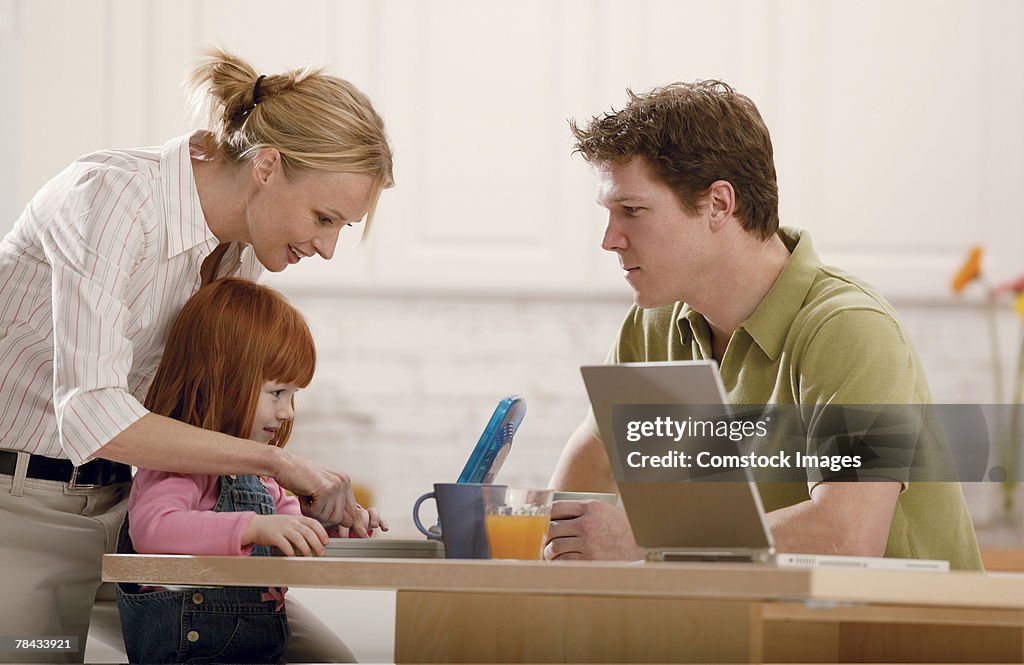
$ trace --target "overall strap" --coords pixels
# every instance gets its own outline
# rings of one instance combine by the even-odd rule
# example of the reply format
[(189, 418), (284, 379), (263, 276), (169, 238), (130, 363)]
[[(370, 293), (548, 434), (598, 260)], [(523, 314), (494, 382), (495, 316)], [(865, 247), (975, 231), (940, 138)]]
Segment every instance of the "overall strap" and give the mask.
[(206, 286), (216, 279), (219, 266), (224, 255), (230, 246), (230, 243), (220, 243), (204, 260), (200, 268), (201, 285)]
[[(215, 512), (232, 512), (251, 511), (259, 515), (276, 514), (276, 506), (269, 492), (257, 476), (252, 475), (220, 476), (220, 493), (214, 509)], [(268, 556), (272, 553), (269, 546), (254, 545), (251, 552), (251, 556)]]

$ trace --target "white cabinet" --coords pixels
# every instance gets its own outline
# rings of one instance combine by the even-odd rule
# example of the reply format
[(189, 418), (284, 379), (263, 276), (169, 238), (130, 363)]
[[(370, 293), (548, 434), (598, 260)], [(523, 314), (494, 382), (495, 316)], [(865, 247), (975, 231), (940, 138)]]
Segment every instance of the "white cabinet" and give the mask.
[(269, 71), (317, 62), (365, 89), (384, 116), (395, 148), (397, 188), (385, 193), (371, 239), (356, 251), (353, 232), (331, 264), (306, 262), (270, 279), (288, 289), (557, 293), (625, 293), (615, 258), (599, 250), (603, 221), (589, 168), (572, 152), (567, 118), (583, 118), (623, 104), (627, 85), (638, 91), (677, 80), (723, 78), (758, 102), (775, 140), (783, 223), (809, 228), (826, 258), (861, 275), (897, 299), (946, 299), (948, 278), (971, 243), (985, 243), (996, 272), (1007, 276), (1023, 268), (1024, 226), (1018, 200), (1024, 176), (1024, 44), (1017, 33), (1024, 22), (1024, 3), (1005, 0), (816, 1), (522, 0), (510, 3), (462, 0), (304, 1), (8, 0), (0, 3), (0, 68), (13, 69), (16, 122), (0, 129), (13, 153), (0, 168), (2, 210), (20, 208), (36, 188), (74, 156), (98, 147), (152, 144), (187, 130), (179, 81), (204, 43), (221, 43)]

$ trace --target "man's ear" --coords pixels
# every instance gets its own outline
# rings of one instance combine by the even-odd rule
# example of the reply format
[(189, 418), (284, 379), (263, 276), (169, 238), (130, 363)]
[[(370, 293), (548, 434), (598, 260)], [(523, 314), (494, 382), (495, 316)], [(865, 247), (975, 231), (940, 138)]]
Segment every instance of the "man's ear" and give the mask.
[(261, 185), (265, 185), (271, 182), (274, 178), (279, 177), (282, 171), (282, 163), (280, 153), (276, 148), (268, 147), (258, 151), (251, 159), (253, 177), (257, 184)]
[(725, 180), (717, 180), (708, 187), (707, 194), (707, 201), (710, 226), (713, 231), (722, 227), (734, 215), (736, 203), (735, 192), (731, 183)]

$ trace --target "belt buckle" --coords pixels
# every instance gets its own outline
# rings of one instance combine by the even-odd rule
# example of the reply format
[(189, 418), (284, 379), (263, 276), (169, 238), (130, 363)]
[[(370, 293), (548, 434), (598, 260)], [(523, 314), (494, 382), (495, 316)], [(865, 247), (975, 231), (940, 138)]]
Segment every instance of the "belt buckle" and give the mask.
[(90, 484), (78, 483), (77, 479), (79, 471), (79, 466), (74, 466), (72, 472), (71, 476), (67, 485), (71, 489), (89, 489), (97, 487), (99, 486), (95, 484)]

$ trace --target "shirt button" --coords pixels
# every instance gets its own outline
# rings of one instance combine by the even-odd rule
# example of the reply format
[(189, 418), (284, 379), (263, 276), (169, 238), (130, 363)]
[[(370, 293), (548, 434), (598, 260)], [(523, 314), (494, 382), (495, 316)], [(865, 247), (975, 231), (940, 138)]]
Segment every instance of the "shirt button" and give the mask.
[(187, 633), (187, 637), (188, 641), (193, 642), (193, 643), (199, 640), (199, 632), (192, 630)]
[(199, 605), (203, 603), (204, 598), (202, 594), (200, 593), (196, 593), (192, 595), (192, 600), (195, 605)]

